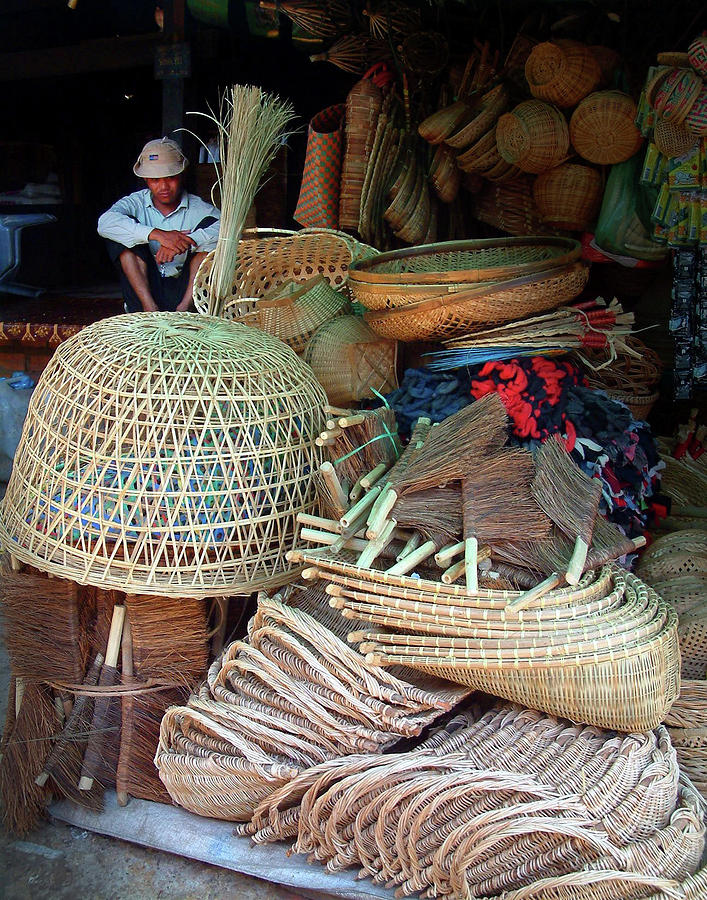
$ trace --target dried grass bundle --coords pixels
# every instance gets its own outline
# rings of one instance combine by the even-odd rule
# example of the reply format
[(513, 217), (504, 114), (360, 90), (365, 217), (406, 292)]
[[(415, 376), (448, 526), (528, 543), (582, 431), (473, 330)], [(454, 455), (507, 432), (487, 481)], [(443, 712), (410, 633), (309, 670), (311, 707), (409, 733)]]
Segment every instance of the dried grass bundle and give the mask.
[(294, 116), (294, 109), (290, 104), (253, 86), (234, 85), (223, 95), (218, 113), (192, 113), (204, 116), (216, 126), (219, 139), (219, 156), (223, 163), (221, 172), (217, 169), (217, 179), (221, 197), (221, 215), (219, 239), (214, 256), (209, 288), (208, 314), (221, 315), (224, 301), (230, 290), (236, 266), (240, 237), (260, 182), (287, 134), (286, 129)]
[(193, 687), (204, 675), (208, 664), (207, 601), (199, 599), (178, 599), (128, 594), (125, 600), (131, 635), (134, 673), (142, 679), (155, 678), (183, 680), (186, 687)]
[[(47, 801), (47, 791), (36, 783), (51, 749), (51, 743), (58, 729), (58, 722), (51, 692), (45, 685), (28, 683), (23, 690), (20, 703), (10, 735), (3, 735), (4, 750), (0, 764), (0, 796), (3, 812), (3, 823), (8, 832), (22, 836), (32, 830), (43, 816)], [(15, 707), (15, 696), (10, 696), (11, 705)], [(15, 681), (16, 690), (20, 682)]]
[(538, 504), (558, 527), (569, 537), (575, 540), (575, 550), (567, 568), (566, 577), (569, 584), (577, 584), (583, 570), (597, 517), (602, 488), (598, 479), (589, 478), (572, 459), (558, 439), (551, 438), (542, 445), (537, 455), (537, 473), (532, 486), (532, 492)]
[[(0, 576), (0, 601), (3, 610), (5, 640), (14, 674), (30, 681), (65, 681), (71, 683), (81, 682), (86, 668), (89, 650), (89, 635), (83, 607), (79, 607), (77, 585), (72, 581), (51, 578), (32, 570), (20, 572), (3, 572)], [(51, 648), (51, 652), (38, 653), (38, 648)]]

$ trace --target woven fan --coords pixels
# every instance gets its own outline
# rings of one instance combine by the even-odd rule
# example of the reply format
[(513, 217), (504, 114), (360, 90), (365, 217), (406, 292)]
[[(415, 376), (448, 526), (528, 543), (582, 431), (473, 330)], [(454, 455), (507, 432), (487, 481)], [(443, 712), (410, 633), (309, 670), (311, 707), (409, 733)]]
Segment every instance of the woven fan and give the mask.
[(327, 50), (320, 53), (310, 55), (310, 62), (327, 61), (344, 71), (354, 74), (362, 74), (374, 64), (388, 58), (390, 54), (389, 47), (381, 41), (361, 35), (349, 35), (341, 38)]
[(351, 24), (351, 11), (349, 3), (344, 0), (260, 0), (259, 7), (264, 10), (284, 13), (294, 23), (303, 30), (316, 37), (325, 38), (332, 38), (348, 29)]

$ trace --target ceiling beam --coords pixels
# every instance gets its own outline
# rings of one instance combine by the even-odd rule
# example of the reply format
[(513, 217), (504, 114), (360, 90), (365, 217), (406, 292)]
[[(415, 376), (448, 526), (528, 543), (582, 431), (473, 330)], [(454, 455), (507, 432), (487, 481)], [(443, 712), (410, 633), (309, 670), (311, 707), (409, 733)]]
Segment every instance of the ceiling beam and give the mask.
[(82, 42), (75, 45), (4, 53), (0, 53), (0, 82), (58, 77), (95, 72), (153, 66), (155, 48), (162, 37), (158, 32), (153, 34), (96, 39)]

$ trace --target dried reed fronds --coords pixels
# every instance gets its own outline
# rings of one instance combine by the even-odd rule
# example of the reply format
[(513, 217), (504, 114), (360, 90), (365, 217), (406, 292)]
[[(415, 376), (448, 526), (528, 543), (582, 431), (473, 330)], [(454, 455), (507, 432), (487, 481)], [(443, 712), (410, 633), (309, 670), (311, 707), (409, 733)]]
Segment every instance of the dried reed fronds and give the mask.
[(344, 0), (282, 0), (278, 3), (271, 0), (260, 0), (259, 7), (264, 10), (282, 12), (295, 24), (304, 31), (315, 37), (330, 38), (335, 36), (351, 26), (351, 9), (349, 3)]
[(356, 34), (342, 37), (327, 50), (320, 53), (309, 55), (310, 62), (326, 61), (351, 74), (362, 74), (372, 65), (389, 57), (390, 51), (387, 45), (381, 41), (361, 35)]
[(236, 267), (240, 237), (260, 182), (287, 135), (287, 127), (295, 115), (291, 104), (263, 91), (257, 86), (233, 85), (222, 97), (218, 113), (191, 113), (206, 117), (216, 126), (219, 139), (219, 156), (222, 161), (222, 171), (217, 170), (217, 178), (222, 200), (219, 240), (215, 251), (209, 288), (208, 314), (221, 316), (224, 301), (230, 289)]
[[(34, 781), (40, 774), (51, 749), (51, 742), (58, 729), (57, 716), (50, 689), (43, 685), (28, 683), (24, 689), (20, 705), (10, 734), (3, 736), (4, 747), (0, 767), (0, 796), (3, 812), (3, 824), (9, 832), (22, 836), (32, 830), (43, 815), (47, 801), (47, 791)], [(15, 707), (15, 695), (9, 698)]]
[(368, 18), (369, 28), (372, 35), (381, 40), (385, 40), (389, 37), (399, 37), (420, 29), (421, 16), (419, 8), (388, 0), (381, 2), (368, 1), (362, 13)]

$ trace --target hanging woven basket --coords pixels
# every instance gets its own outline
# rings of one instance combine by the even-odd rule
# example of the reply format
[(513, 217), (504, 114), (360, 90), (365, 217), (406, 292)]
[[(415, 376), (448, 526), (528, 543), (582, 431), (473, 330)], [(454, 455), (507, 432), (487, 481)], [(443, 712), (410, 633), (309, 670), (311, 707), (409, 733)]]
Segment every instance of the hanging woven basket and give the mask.
[(552, 42), (544, 42), (534, 47), (525, 63), (525, 72), (529, 88), (534, 97), (567, 109), (575, 105), (597, 87), (601, 77), (601, 70), (596, 57), (589, 46), (575, 41), (562, 39)]
[(584, 231), (594, 219), (600, 207), (602, 196), (602, 181), (599, 172), (589, 167), (570, 163), (566, 163), (538, 176), (534, 182), (533, 191), (535, 201), (545, 222), (549, 225), (563, 230)]
[(220, 319), (182, 313), (140, 313), (101, 320), (62, 344), (42, 374), (31, 401), (15, 464), (0, 510), (0, 539), (5, 549), (35, 568), (82, 583), (134, 593), (182, 597), (222, 596), (282, 583), (292, 577), (285, 556), (294, 536), (297, 512), (313, 511), (317, 502), (310, 474), (320, 461), (314, 439), (322, 428), (325, 396), (312, 374), (290, 348), (263, 332)]
[(324, 325), (318, 330), (307, 344), (303, 356), (324, 388), (330, 403), (341, 406), (366, 398), (374, 397), (374, 390), (383, 395), (397, 388), (397, 342), (381, 338), (370, 329), (362, 319), (354, 316), (343, 316)]
[(564, 161), (567, 156), (569, 148), (569, 130), (564, 115), (551, 105), (538, 100), (529, 100), (521, 103), (510, 112), (501, 116), (496, 127), (496, 141), (500, 155), (506, 161), (529, 173), (538, 174), (548, 170)]
[(591, 94), (580, 103), (572, 115), (570, 122), (570, 139), (577, 152), (585, 159), (596, 164), (611, 165), (626, 161), (636, 153), (642, 144), (642, 136), (635, 124), (636, 114), (636, 106), (631, 97), (619, 91), (604, 91)]

